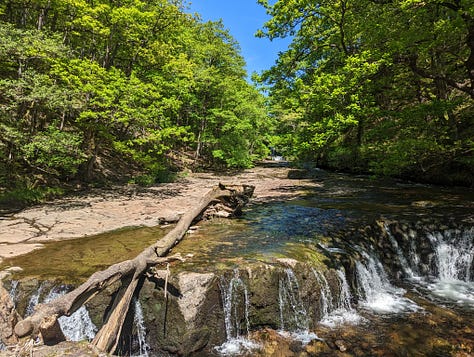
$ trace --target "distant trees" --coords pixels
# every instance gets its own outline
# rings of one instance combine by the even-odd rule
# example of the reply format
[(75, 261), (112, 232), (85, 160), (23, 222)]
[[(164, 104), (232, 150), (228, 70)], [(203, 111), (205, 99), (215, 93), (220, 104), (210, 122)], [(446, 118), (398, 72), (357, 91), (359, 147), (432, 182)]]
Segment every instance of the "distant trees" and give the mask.
[(474, 71), (474, 4), (473, 0), (449, 1), (430, 0), (364, 1), (341, 0), (319, 1), (278, 1), (273, 5), (260, 0), (272, 17), (258, 34), (269, 38), (293, 36), (293, 41), (288, 50), (281, 54), (276, 65), (264, 73), (260, 79), (270, 85), (273, 114), (281, 123), (282, 132), (275, 139), (288, 155), (302, 159), (317, 160), (319, 164), (335, 168), (458, 183), (473, 183), (474, 167)]
[(265, 99), (245, 78), (244, 62), (238, 46), (219, 21), (205, 23), (187, 14), (181, 0), (124, 1), (48, 0), (13, 0), (2, 2), (0, 9), (0, 185), (10, 185), (14, 182), (31, 185), (59, 180), (83, 179), (90, 180), (99, 172), (104, 173), (108, 162), (111, 170), (120, 170), (113, 162), (127, 162), (154, 177), (184, 156), (208, 165), (222, 165), (228, 167), (249, 167), (255, 159), (266, 155), (265, 138), (268, 117), (265, 110)]

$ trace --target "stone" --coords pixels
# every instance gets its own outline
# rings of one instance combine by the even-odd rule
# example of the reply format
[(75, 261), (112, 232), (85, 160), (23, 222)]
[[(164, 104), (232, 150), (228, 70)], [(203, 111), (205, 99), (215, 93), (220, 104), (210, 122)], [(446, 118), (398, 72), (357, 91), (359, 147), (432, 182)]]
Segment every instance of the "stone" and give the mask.
[(337, 348), (342, 352), (348, 351), (347, 350), (347, 348), (345, 342), (342, 340), (337, 340), (334, 342)]
[(192, 322), (196, 317), (199, 308), (206, 296), (206, 292), (209, 288), (211, 281), (216, 276), (212, 273), (204, 274), (190, 272), (192, 273), (181, 273), (178, 277), (178, 286), (182, 296), (178, 299), (178, 303), (184, 318), (187, 323)]
[(14, 327), (17, 322), (20, 318), (15, 309), (13, 303), (7, 290), (4, 288), (2, 283), (0, 281), (0, 341), (5, 345), (10, 345), (19, 342), (14, 334)]

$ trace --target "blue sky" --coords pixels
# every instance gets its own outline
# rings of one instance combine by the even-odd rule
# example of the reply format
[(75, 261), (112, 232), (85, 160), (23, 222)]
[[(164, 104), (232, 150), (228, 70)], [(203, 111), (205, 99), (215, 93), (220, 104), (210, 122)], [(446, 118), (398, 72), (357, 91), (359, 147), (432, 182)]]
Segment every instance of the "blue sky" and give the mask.
[(254, 35), (258, 29), (262, 28), (263, 23), (268, 19), (265, 9), (261, 6), (257, 4), (257, 0), (189, 0), (191, 13), (199, 13), (204, 21), (210, 20), (215, 21), (222, 19), (225, 27), (229, 30), (231, 34), (239, 43), (246, 62), (249, 75), (254, 72), (260, 73), (262, 70), (270, 68), (274, 63), (278, 55), (278, 51), (284, 51), (287, 47), (290, 41), (287, 39), (278, 39), (271, 41), (264, 38), (256, 38)]

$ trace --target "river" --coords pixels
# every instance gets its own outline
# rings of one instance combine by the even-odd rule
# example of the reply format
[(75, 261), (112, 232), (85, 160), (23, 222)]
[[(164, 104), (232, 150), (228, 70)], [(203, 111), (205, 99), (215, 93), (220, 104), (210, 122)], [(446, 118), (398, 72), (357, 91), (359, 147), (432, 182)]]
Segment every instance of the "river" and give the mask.
[[(136, 342), (140, 339), (139, 355), (175, 355), (192, 339), (202, 339), (203, 334), (190, 331), (208, 331), (205, 343), (196, 343), (184, 352), (196, 355), (322, 355), (387, 356), (468, 356), (474, 352), (474, 190), (464, 188), (448, 188), (316, 171), (312, 175), (320, 184), (293, 199), (251, 204), (245, 208), (243, 217), (229, 221), (221, 219), (203, 223), (174, 249), (188, 257), (187, 261), (170, 267), (175, 280), (170, 282), (178, 292), (165, 302), (156, 292), (161, 288), (145, 284), (135, 309), (141, 316), (132, 327)], [(43, 280), (55, 280), (48, 286), (49, 292), (55, 284), (74, 284), (85, 279), (90, 273), (117, 261), (131, 257), (167, 231), (162, 228), (144, 228), (115, 232), (79, 240), (50, 244), (44, 249), (2, 264), (24, 267), (23, 273), (14, 277), (15, 281), (36, 280), (36, 290)], [(203, 299), (192, 308), (197, 310), (191, 320), (177, 310), (186, 297), (182, 282), (186, 274), (194, 274), (204, 282), (192, 289), (202, 288)], [(173, 323), (179, 326), (160, 337), (161, 326)], [(129, 343), (123, 348), (126, 352), (138, 344)], [(205, 283), (206, 274), (212, 274), (211, 282)], [(163, 303), (167, 311), (163, 316)]]

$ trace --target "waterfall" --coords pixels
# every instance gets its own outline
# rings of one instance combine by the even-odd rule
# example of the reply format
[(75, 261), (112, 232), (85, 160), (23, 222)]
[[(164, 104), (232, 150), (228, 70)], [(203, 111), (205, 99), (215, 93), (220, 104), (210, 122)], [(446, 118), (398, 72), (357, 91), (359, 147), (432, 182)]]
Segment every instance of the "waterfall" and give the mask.
[(133, 301), (134, 311), (134, 326), (136, 330), (136, 335), (137, 351), (138, 353), (132, 356), (139, 357), (147, 357), (149, 356), (148, 352), (150, 348), (146, 341), (146, 330), (144, 322), (144, 317), (142, 307), (139, 299), (134, 297)]
[(19, 283), (20, 282), (16, 280), (12, 280), (11, 283), (11, 285), (9, 293), (10, 298), (14, 306), (14, 308), (16, 308), (17, 298), (17, 291)]
[[(94, 337), (97, 329), (91, 320), (88, 312), (85, 306), (83, 305), (70, 316), (63, 316), (58, 319), (61, 329), (67, 339), (71, 341), (92, 340)], [(48, 302), (60, 296), (64, 295), (67, 291), (66, 287), (61, 286), (59, 287), (53, 287), (44, 300), (44, 302)]]
[(326, 278), (323, 273), (318, 271), (313, 268), (312, 270), (318, 283), (320, 287), (320, 293), (319, 304), (321, 319), (322, 320), (326, 319), (331, 311), (333, 310), (333, 298), (331, 290), (328, 282)]
[(306, 331), (309, 327), (309, 321), (307, 316), (307, 312), (300, 297), (299, 283), (293, 271), (289, 268), (287, 268), (284, 275), (280, 278), (279, 285), (279, 298), (281, 331)]
[(410, 237), (411, 247), (408, 255), (412, 264), (409, 263), (398, 243), (387, 224), (384, 222), (384, 229), (388, 237), (390, 242), (396, 253), (404, 273), (408, 279), (419, 279), (419, 273), (417, 269), (417, 266), (419, 262), (419, 258), (416, 253), (415, 240), (416, 239), (414, 236)]
[(344, 323), (350, 323), (354, 324), (359, 322), (361, 318), (352, 307), (351, 302), (352, 297), (345, 273), (343, 270), (337, 270), (336, 272), (338, 280), (338, 291), (335, 296), (332, 292), (330, 286), (324, 274), (314, 269), (312, 269), (315, 276), (320, 286), (320, 294), (319, 305), (321, 313), (320, 323), (326, 326), (333, 328)]
[(438, 271), (438, 278), (441, 280), (456, 280), (468, 282), (474, 280), (473, 264), (474, 258), (474, 228), (465, 231), (455, 230), (448, 230), (441, 232), (429, 233), (428, 237), (435, 246), (435, 254)]
[(30, 316), (34, 311), (34, 307), (39, 303), (40, 297), (43, 292), (44, 288), (44, 282), (42, 282), (38, 288), (31, 296), (25, 311), (25, 317)]
[(364, 262), (360, 261), (356, 261), (356, 273), (358, 285), (358, 293), (361, 299), (360, 304), (364, 307), (378, 313), (394, 313), (416, 311), (419, 307), (412, 301), (403, 297), (406, 290), (392, 286), (381, 263), (376, 257), (363, 252)]
[(279, 280), (279, 299), (280, 321), (280, 333), (286, 336), (290, 336), (294, 339), (306, 344), (313, 340), (319, 338), (313, 333), (309, 332), (309, 321), (308, 314), (305, 308), (302, 300), (300, 296), (300, 289), (298, 281), (292, 269), (286, 268), (284, 273)]
[(434, 247), (435, 257), (437, 272), (435, 279), (428, 284), (428, 288), (436, 296), (453, 301), (459, 304), (474, 307), (474, 234), (474, 227), (464, 231), (458, 230), (448, 230), (441, 232), (432, 232), (428, 234), (428, 238)]
[[(410, 228), (407, 232), (399, 231), (409, 243), (408, 251), (404, 252), (391, 231), (389, 226), (384, 224), (385, 230), (406, 277), (413, 282), (426, 289), (436, 297), (463, 305), (474, 306), (474, 228), (432, 230), (424, 233), (417, 233)], [(428, 248), (430, 259), (423, 264), (420, 257), (427, 255)], [(416, 244), (425, 246), (424, 251), (420, 252)]]
[(259, 347), (259, 345), (248, 339), (250, 326), (249, 319), (249, 299), (247, 286), (240, 277), (239, 269), (235, 269), (232, 278), (228, 281), (224, 278), (221, 279), (220, 288), (224, 313), (224, 318), (226, 334), (226, 342), (222, 345), (215, 348), (219, 354), (228, 356), (239, 355), (244, 351), (249, 352)]

